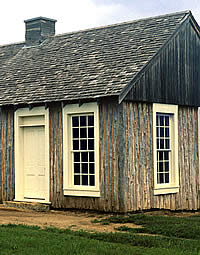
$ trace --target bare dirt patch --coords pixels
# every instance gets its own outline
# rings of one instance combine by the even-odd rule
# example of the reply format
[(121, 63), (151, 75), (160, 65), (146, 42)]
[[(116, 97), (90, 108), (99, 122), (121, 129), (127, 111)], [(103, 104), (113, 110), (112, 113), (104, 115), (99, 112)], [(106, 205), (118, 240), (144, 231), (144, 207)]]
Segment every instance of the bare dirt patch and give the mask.
[(13, 208), (4, 208), (3, 205), (0, 205), (0, 224), (18, 224), (38, 226), (43, 227), (41, 228), (48, 227), (52, 227), (60, 228), (64, 229), (69, 228), (73, 230), (81, 230), (101, 232), (114, 232), (118, 231), (114, 228), (124, 225), (128, 227), (137, 228), (142, 227), (137, 225), (129, 223), (127, 224), (116, 224), (102, 225), (99, 223), (91, 223), (91, 221), (108, 217), (108, 214), (99, 214), (87, 212), (83, 212), (77, 211), (76, 212), (70, 211), (56, 211), (52, 210), (49, 212), (39, 212), (28, 210), (19, 209)]
[[(132, 228), (142, 228), (142, 226), (136, 225), (131, 223), (121, 224), (115, 224), (111, 223), (108, 225), (103, 225), (99, 223), (92, 223), (91, 221), (95, 220), (95, 219), (99, 220), (111, 216), (111, 214), (101, 214), (92, 212), (70, 211), (62, 211), (52, 210), (49, 212), (39, 212), (28, 210), (12, 208), (6, 208), (2, 205), (0, 205), (0, 224), (19, 224), (28, 225), (39, 226), (43, 228), (48, 227), (53, 227), (65, 229), (69, 228), (73, 230), (84, 230), (92, 232), (117, 232), (116, 228), (122, 226), (126, 226)], [(184, 217), (188, 217), (196, 215), (200, 215), (200, 212), (178, 212), (180, 213), (161, 211), (156, 211), (154, 212), (146, 212), (146, 214), (151, 215), (155, 215)]]

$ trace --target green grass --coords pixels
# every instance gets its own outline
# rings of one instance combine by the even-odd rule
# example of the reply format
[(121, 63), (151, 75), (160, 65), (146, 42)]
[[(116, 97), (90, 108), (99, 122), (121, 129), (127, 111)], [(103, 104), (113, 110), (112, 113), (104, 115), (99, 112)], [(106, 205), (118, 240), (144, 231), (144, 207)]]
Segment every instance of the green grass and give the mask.
[(19, 225), (5, 225), (0, 227), (0, 255), (18, 254), (22, 255), (25, 254), (29, 255), (33, 254), (35, 255), (48, 254), (87, 255), (92, 255), (96, 254), (101, 255), (107, 254), (112, 255), (120, 255), (124, 253), (128, 255), (137, 254), (171, 254), (172, 249), (168, 250), (156, 248), (157, 249), (150, 249), (142, 247), (134, 247), (130, 245), (126, 242), (125, 244), (119, 243), (113, 243), (111, 239), (107, 240), (106, 239), (108, 235), (93, 235), (81, 231), (79, 232), (73, 232), (69, 230), (60, 230), (52, 228), (42, 229), (35, 227), (31, 227)]
[[(118, 223), (134, 223), (142, 226), (139, 230), (124, 226), (118, 229), (124, 232), (110, 233), (90, 233), (82, 231), (78, 231), (74, 232), (69, 229), (61, 230), (54, 228), (50, 228), (42, 229), (38, 227), (18, 225), (0, 225), (0, 255), (27, 254), (54, 254), (93, 255), (97, 254), (102, 255), (106, 254), (111, 255), (131, 254), (141, 255), (145, 254), (152, 255), (156, 254), (163, 255), (173, 254), (174, 255), (188, 254), (200, 255), (200, 217), (197, 216), (184, 218), (160, 216), (151, 216), (140, 214), (134, 214), (136, 215), (122, 216), (115, 216), (95, 222), (99, 222), (103, 224)], [(156, 236), (138, 235), (138, 233), (146, 233), (153, 234)]]
[(200, 240), (200, 216), (185, 217), (163, 216), (151, 216), (144, 214), (133, 214), (128, 216), (113, 216), (99, 221), (95, 220), (96, 224), (98, 222), (102, 224), (117, 223), (133, 223), (137, 225), (141, 225), (143, 228), (128, 228), (124, 226), (117, 229), (119, 230), (126, 231), (134, 233), (144, 233), (160, 235), (168, 237), (180, 238), (189, 239)]

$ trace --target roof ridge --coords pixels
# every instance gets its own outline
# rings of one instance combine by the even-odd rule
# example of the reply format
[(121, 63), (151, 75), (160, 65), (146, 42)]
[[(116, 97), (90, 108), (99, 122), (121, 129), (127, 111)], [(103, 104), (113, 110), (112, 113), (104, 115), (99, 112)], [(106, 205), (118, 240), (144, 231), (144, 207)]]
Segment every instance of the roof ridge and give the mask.
[(186, 11), (177, 12), (166, 14), (162, 14), (157, 16), (153, 16), (140, 19), (136, 19), (128, 21), (120, 22), (108, 25), (104, 25), (91, 28), (77, 30), (68, 32), (55, 35), (49, 37), (52, 38), (59, 37), (72, 34), (85, 32), (92, 31), (113, 27), (123, 25), (135, 23), (135, 22), (148, 20), (160, 18), (164, 17), (168, 17), (183, 14), (190, 14), (191, 12), (190, 10), (186, 10)]
[[(121, 22), (108, 25), (104, 25), (91, 28), (77, 30), (68, 32), (55, 35), (51, 36), (48, 37), (54, 39), (55, 38), (65, 36), (72, 34), (81, 33), (90, 31), (94, 31), (107, 28), (129, 24), (136, 23), (134, 22), (142, 21), (159, 18), (164, 17), (168, 17), (183, 14), (190, 14), (191, 12), (190, 10), (186, 10), (186, 11), (177, 12), (173, 13), (165, 14), (154, 16), (138, 19), (136, 19), (128, 21)], [(20, 42), (4, 44), (0, 45), (0, 48), (5, 47), (18, 45), (23, 44), (26, 42), (24, 41), (20, 41)]]
[(25, 44), (25, 41), (20, 41), (22, 42), (10, 43), (0, 45), (0, 48), (11, 46), (15, 46), (23, 44)]

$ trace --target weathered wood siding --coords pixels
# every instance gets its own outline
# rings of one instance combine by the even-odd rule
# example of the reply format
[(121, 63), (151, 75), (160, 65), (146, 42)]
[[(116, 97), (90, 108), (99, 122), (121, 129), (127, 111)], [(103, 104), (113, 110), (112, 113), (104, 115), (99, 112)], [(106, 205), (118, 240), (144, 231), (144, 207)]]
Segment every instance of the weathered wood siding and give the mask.
[(14, 198), (15, 185), (14, 182), (14, 114), (13, 110), (9, 108), (7, 109), (2, 108), (0, 111), (0, 202), (4, 201), (5, 200), (13, 200)]
[[(50, 200), (54, 208), (67, 208), (88, 209), (106, 211), (119, 211), (123, 212), (150, 209), (155, 208), (160, 209), (183, 210), (195, 210), (200, 209), (200, 198), (199, 194), (200, 186), (198, 145), (198, 109), (194, 107), (183, 107), (179, 106), (179, 118), (178, 122), (179, 130), (179, 174), (180, 188), (178, 194), (159, 195), (153, 196), (153, 144), (152, 135), (153, 131), (152, 120), (152, 104), (127, 102), (119, 105), (114, 101), (110, 102), (104, 101), (99, 107), (100, 113), (99, 117), (100, 139), (99, 149), (100, 157), (100, 184), (101, 198), (66, 196), (63, 195), (63, 136), (62, 109), (60, 104), (52, 106), (49, 108), (50, 115), (49, 123), (50, 127)], [(14, 200), (14, 114), (12, 109), (2, 110), (0, 113), (0, 157), (1, 162), (0, 181), (0, 200)]]
[(52, 202), (52, 206), (58, 208), (62, 207), (63, 201), (63, 140), (62, 109), (59, 103), (58, 105), (53, 106), (49, 108), (49, 141), (50, 149), (49, 147), (50, 162), (49, 167), (50, 165), (50, 201)]
[(153, 131), (152, 120), (152, 104), (138, 103), (123, 103), (124, 111), (123, 119), (125, 124), (124, 133), (125, 137), (124, 156), (125, 159), (124, 170), (125, 187), (124, 188), (126, 205), (124, 210), (129, 211), (142, 210), (155, 208), (160, 209), (183, 210), (196, 210), (200, 208), (200, 200), (199, 196), (200, 184), (199, 170), (198, 143), (198, 109), (190, 107), (179, 107), (178, 127), (179, 135), (179, 174), (180, 188), (178, 193), (165, 195), (153, 195), (153, 144), (152, 135)]
[(100, 186), (101, 198), (70, 196), (63, 196), (63, 159), (62, 148), (63, 144), (62, 139), (62, 112), (60, 106), (54, 107), (50, 107), (50, 201), (52, 202), (52, 206), (58, 208), (72, 208), (87, 209), (107, 211), (124, 211), (124, 201), (123, 196), (124, 194), (123, 185), (120, 186), (120, 182), (122, 183), (124, 179), (119, 170), (119, 125), (120, 121), (119, 114), (119, 105), (115, 102), (105, 102), (99, 106), (100, 112), (99, 122), (100, 126), (100, 143), (99, 147), (100, 159)]
[(117, 103), (113, 102), (104, 102), (100, 107), (100, 161), (101, 159), (100, 166), (101, 202), (103, 209), (107, 211), (124, 211), (124, 200), (123, 198), (124, 194), (122, 177), (123, 173), (120, 169), (120, 165), (122, 164), (121, 151), (120, 137), (122, 138), (121, 143), (123, 139), (121, 135), (121, 131), (123, 126), (121, 124), (121, 118), (122, 112), (120, 112), (120, 107)]
[(124, 103), (123, 106), (124, 113), (123, 117), (124, 121), (124, 134), (125, 138), (124, 145), (124, 159), (125, 157), (124, 166), (124, 173), (125, 185), (124, 189), (126, 205), (125, 210), (129, 211), (147, 209), (153, 208), (152, 204), (153, 200), (153, 195), (152, 191), (153, 185), (153, 139), (152, 132), (153, 134), (152, 125), (152, 105), (150, 104)]
[(171, 39), (165, 48), (161, 50), (159, 54), (151, 61), (141, 76), (138, 77), (138, 80), (135, 80), (132, 88), (125, 98), (125, 100), (131, 100), (143, 102), (171, 103), (172, 104), (195, 106), (200, 106), (200, 56), (200, 39), (190, 22), (182, 26), (182, 27), (175, 37)]

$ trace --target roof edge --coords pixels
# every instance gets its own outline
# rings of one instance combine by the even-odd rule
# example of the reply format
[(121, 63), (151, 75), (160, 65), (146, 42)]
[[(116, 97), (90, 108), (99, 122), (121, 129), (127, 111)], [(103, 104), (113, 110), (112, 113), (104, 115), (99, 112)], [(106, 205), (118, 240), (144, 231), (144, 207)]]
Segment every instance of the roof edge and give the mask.
[(25, 41), (20, 41), (22, 42), (12, 43), (8, 43), (0, 45), (0, 48), (9, 47), (13, 46), (24, 45), (25, 43)]
[(192, 14), (191, 12), (190, 18), (191, 24), (199, 37), (200, 39), (200, 26), (199, 25)]
[[(176, 35), (182, 27), (182, 26), (186, 24), (191, 20), (189, 19), (192, 15), (193, 18), (191, 11), (185, 11), (187, 12), (182, 12), (180, 13), (185, 13), (185, 17), (182, 19), (180, 24), (176, 29), (174, 32), (161, 47), (153, 56), (143, 67), (129, 83), (126, 87), (125, 86), (119, 95), (119, 98), (118, 103), (121, 104), (121, 103), (127, 95), (134, 85), (141, 77), (143, 74), (149, 67), (152, 63), (157, 57), (160, 53), (161, 51), (165, 49), (173, 37), (176, 36)], [(195, 20), (194, 17), (193, 19)]]

